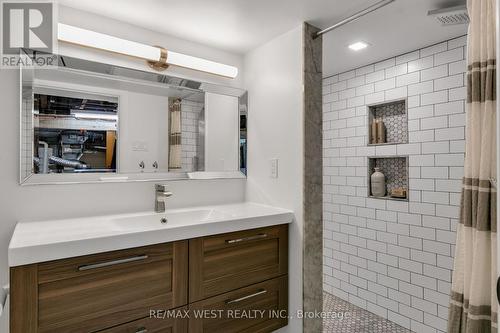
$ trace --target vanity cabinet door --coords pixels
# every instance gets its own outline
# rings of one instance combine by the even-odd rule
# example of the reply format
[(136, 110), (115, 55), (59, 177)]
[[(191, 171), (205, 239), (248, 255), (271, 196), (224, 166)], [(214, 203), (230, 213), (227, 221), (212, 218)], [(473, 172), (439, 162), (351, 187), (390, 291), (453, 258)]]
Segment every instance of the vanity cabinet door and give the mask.
[[(188, 318), (152, 318), (148, 317), (108, 329), (98, 332), (101, 333), (188, 333)], [(180, 308), (172, 310), (175, 311), (184, 312), (188, 308)]]
[(187, 279), (188, 241), (176, 242), (110, 252), (38, 264), (38, 332), (93, 332), (149, 316), (151, 309), (170, 309), (187, 304)]
[(193, 302), (286, 274), (288, 269), (288, 225), (277, 226), (255, 229), (212, 236), (191, 239), (189, 245), (189, 263), (190, 267), (189, 282), (189, 300)]
[(227, 293), (194, 303), (189, 305), (190, 314), (189, 323), (189, 333), (264, 333), (271, 332), (287, 325), (288, 307), (288, 277), (287, 275), (246, 287)]

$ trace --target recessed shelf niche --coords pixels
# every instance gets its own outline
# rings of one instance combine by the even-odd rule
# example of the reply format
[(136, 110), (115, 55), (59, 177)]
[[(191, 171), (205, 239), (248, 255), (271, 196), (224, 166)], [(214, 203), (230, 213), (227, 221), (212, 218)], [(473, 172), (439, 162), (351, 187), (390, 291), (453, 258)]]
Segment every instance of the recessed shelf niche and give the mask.
[[(368, 157), (368, 197), (372, 198), (402, 201), (408, 201), (409, 194), (408, 181), (408, 156), (389, 156), (387, 157)], [(372, 196), (371, 189), (371, 176), (377, 166), (385, 176), (386, 188), (386, 196), (382, 197), (378, 197)], [(392, 189), (401, 188), (406, 189), (406, 198), (395, 197), (391, 197)]]
[[(385, 145), (407, 143), (408, 141), (408, 128), (407, 105), (406, 99), (371, 105), (368, 106), (368, 145)], [(385, 141), (374, 141), (374, 136), (377, 137), (374, 133), (372, 127), (372, 123), (376, 120), (380, 120), (383, 122), (385, 129)]]

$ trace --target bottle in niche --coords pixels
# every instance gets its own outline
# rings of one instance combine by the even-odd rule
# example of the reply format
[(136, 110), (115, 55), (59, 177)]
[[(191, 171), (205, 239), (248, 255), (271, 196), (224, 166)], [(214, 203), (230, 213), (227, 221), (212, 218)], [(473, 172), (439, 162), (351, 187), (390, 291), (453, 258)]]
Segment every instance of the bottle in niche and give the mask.
[(382, 119), (378, 119), (377, 122), (377, 143), (386, 143), (386, 130), (385, 125)]
[(380, 173), (380, 168), (376, 167), (375, 166), (374, 171), (374, 172), (371, 176), (371, 192), (372, 196), (377, 197), (383, 197), (386, 195), (386, 191), (385, 176), (381, 171)]
[(371, 139), (370, 137), (371, 142), (369, 143), (373, 144), (376, 144), (377, 142), (377, 123), (376, 119), (373, 119), (371, 125)]

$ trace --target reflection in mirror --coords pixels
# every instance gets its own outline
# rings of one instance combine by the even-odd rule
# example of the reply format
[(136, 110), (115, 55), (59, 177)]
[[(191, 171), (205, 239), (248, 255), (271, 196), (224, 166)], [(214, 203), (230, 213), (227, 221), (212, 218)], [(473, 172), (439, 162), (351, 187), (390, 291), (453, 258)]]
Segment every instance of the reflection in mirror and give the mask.
[(180, 171), (185, 172), (204, 171), (204, 149), (203, 142), (200, 138), (204, 131), (200, 131), (200, 128), (204, 128), (204, 111), (203, 94), (200, 94), (197, 99), (192, 98), (191, 100), (178, 98), (170, 98), (169, 105), (169, 171), (173, 172)]
[(35, 88), (34, 101), (34, 146), (33, 167), (34, 173), (44, 173), (103, 172), (116, 172), (116, 156), (118, 113), (118, 101), (116, 97), (93, 96), (55, 90)]
[(234, 96), (224, 95), (212, 93), (205, 93), (205, 106), (209, 111), (205, 116), (205, 165), (204, 170), (209, 172), (226, 171), (233, 171), (239, 169), (239, 143), (239, 113), (234, 111), (238, 109), (238, 98)]
[(248, 107), (247, 109), (248, 101), (248, 94), (244, 93), (239, 100), (239, 112), (240, 120), (239, 125), (240, 132), (239, 145), (240, 165), (239, 167), (241, 172), (245, 175), (247, 175), (247, 125)]
[(246, 139), (247, 97), (243, 90), (194, 81), (67, 57), (59, 57), (59, 66), (52, 68), (25, 68), (21, 69), (22, 85), (21, 128), (21, 183), (32, 184), (143, 180), (159, 181), (171, 179), (194, 178), (202, 179), (243, 177), (246, 172)]

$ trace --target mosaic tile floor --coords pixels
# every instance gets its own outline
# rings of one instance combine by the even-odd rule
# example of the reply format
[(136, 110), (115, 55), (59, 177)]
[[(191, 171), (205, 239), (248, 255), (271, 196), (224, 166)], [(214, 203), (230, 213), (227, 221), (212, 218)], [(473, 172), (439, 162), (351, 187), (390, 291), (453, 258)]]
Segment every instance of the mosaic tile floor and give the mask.
[(337, 318), (329, 319), (325, 319), (323, 322), (323, 332), (328, 333), (410, 333), (412, 332), (394, 323), (365, 310), (349, 303), (339, 298), (327, 293), (324, 293), (324, 312), (349, 313), (342, 319)]

